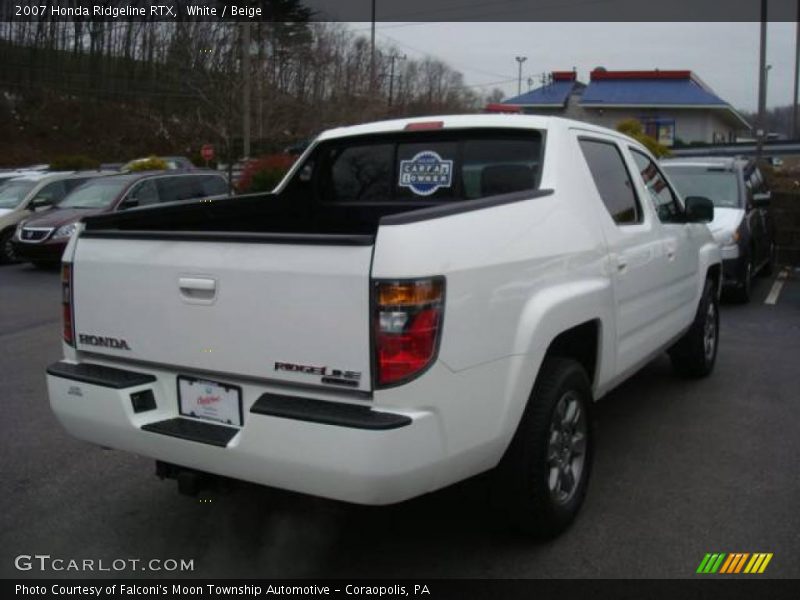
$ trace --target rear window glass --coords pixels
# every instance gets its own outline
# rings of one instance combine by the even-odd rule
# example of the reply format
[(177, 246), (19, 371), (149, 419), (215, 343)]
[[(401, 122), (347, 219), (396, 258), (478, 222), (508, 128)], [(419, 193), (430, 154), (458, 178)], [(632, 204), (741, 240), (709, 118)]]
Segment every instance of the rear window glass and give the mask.
[(309, 159), (301, 173), (313, 169), (319, 195), (325, 202), (345, 204), (357, 203), (362, 204), (390, 203), (407, 204), (448, 202), (475, 199), (502, 194), (536, 189), (539, 179), (543, 138), (538, 131), (510, 132), (506, 131), (470, 132), (450, 132), (394, 134), (391, 139), (378, 137), (323, 143)]

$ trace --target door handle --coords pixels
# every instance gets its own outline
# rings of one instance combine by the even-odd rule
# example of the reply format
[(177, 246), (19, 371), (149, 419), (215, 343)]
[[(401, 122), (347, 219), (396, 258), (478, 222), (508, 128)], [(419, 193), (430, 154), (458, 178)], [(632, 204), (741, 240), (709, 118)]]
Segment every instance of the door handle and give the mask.
[(179, 277), (178, 283), (181, 294), (184, 299), (191, 302), (209, 302), (214, 299), (216, 292), (216, 280), (210, 278), (190, 277)]
[(179, 280), (180, 289), (200, 291), (214, 291), (216, 287), (216, 283), (215, 279), (182, 277)]

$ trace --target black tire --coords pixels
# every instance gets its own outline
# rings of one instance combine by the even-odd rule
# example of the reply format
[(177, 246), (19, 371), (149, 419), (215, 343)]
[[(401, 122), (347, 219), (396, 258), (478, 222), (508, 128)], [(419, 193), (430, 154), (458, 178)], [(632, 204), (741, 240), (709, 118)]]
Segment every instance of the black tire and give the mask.
[(14, 229), (10, 229), (0, 234), (0, 263), (4, 263), (8, 264), (17, 262), (16, 256), (11, 245), (11, 241), (14, 233)]
[[(570, 359), (549, 358), (544, 361), (520, 423), (509, 447), (493, 475), (492, 496), (496, 508), (516, 527), (539, 538), (553, 537), (569, 526), (577, 514), (585, 498), (593, 459), (593, 438), (590, 415), (592, 399), (591, 387), (586, 372), (578, 362)], [(571, 435), (566, 424), (571, 406), (580, 411), (573, 424)], [(574, 482), (568, 494), (564, 494), (569, 479), (561, 477), (566, 469), (578, 471), (571, 476)], [(583, 441), (570, 447), (582, 432)], [(577, 457), (582, 455), (580, 469), (576, 468)], [(561, 428), (554, 431), (557, 422), (561, 422)], [(572, 450), (576, 451), (574, 457), (568, 458)]]
[(57, 263), (45, 261), (32, 261), (32, 264), (37, 268), (41, 270), (45, 270), (50, 271), (57, 270), (59, 264)]
[(752, 258), (748, 256), (742, 269), (741, 280), (738, 284), (737, 287), (731, 290), (731, 296), (737, 303), (746, 304), (750, 302), (752, 290), (752, 282), (754, 274), (753, 272), (754, 268)]
[(719, 338), (719, 309), (714, 280), (707, 279), (693, 324), (687, 332), (669, 352), (674, 369), (681, 375), (696, 378), (707, 377), (713, 370), (717, 357)]
[(762, 269), (759, 274), (762, 276), (767, 277), (773, 275), (775, 269), (776, 253), (776, 247), (773, 241), (770, 245), (768, 258)]

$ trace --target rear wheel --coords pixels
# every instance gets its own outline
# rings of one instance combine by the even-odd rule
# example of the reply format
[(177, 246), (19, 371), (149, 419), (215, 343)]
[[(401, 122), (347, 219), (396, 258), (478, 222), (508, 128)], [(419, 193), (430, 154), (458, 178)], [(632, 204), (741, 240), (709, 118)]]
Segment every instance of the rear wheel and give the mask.
[(13, 263), (17, 261), (12, 242), (14, 232), (13, 228), (0, 234), (0, 262), (7, 263)]
[(574, 359), (550, 358), (544, 362), (525, 411), (514, 437), (494, 475), (493, 493), (496, 505), (515, 526), (538, 537), (552, 537), (564, 530), (577, 515), (586, 494), (593, 456), (593, 441), (590, 423), (591, 387), (585, 370)]
[(771, 276), (774, 271), (775, 262), (776, 258), (776, 247), (773, 241), (770, 245), (767, 261), (761, 270), (760, 275), (765, 276)]
[(748, 257), (743, 268), (741, 279), (738, 286), (732, 291), (732, 295), (735, 300), (740, 303), (745, 304), (750, 301), (752, 289), (753, 267), (752, 258)]
[(713, 280), (708, 279), (693, 323), (689, 330), (670, 351), (670, 355), (673, 366), (679, 374), (691, 377), (704, 377), (712, 373), (715, 363), (718, 349), (719, 331), (719, 317), (717, 297)]

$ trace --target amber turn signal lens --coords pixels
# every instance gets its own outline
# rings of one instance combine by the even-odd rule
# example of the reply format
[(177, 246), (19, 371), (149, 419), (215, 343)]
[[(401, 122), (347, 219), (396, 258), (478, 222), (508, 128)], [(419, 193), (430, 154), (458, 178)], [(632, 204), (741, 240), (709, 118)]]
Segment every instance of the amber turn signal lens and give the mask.
[(443, 283), (441, 279), (429, 279), (410, 282), (399, 282), (383, 283), (378, 287), (377, 302), (381, 307), (422, 305), (440, 301), (442, 299)]

